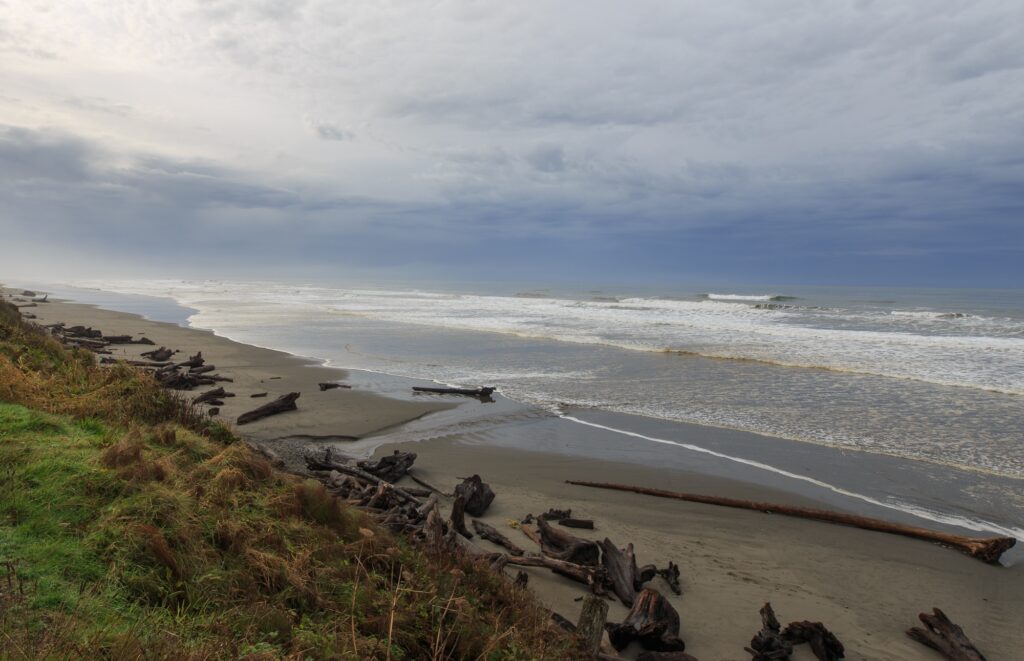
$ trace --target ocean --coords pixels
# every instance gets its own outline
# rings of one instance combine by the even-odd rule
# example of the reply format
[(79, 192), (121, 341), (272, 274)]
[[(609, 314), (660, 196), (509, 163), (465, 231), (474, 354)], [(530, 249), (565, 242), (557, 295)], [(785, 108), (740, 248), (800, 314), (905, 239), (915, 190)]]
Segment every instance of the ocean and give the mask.
[[(335, 286), (324, 283), (138, 280), (78, 283), (76, 299), (139, 312), (148, 297), (172, 298), (183, 312), (173, 319), (235, 339), (366, 372), (464, 386), (495, 385), (504, 397), (528, 406), (533, 420), (553, 419), (619, 437), (621, 443), (666, 445), (651, 462), (688, 464), (698, 451), (715, 453), (778, 478), (824, 484), (834, 493), (854, 493), (883, 508), (897, 502), (901, 511), (926, 510), (938, 521), (973, 521), (985, 529), (1024, 535), (1024, 292), (1018, 290), (929, 289), (737, 285), (565, 285), (482, 283), (410, 283)], [(693, 424), (715, 429), (709, 442), (696, 444)], [(127, 295), (118, 306), (94, 299), (101, 291)], [(462, 422), (479, 430), (483, 421)]]

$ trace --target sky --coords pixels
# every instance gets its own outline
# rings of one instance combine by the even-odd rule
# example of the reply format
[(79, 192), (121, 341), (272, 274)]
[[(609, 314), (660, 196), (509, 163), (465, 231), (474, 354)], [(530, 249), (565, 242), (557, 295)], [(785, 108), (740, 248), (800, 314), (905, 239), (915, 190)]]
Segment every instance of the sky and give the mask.
[(48, 1), (0, 0), (0, 276), (343, 277), (347, 274), (531, 280), (658, 280), (717, 278), (725, 281), (1024, 287), (1024, 4), (1017, 0), (576, 1), (553, 2), (272, 0)]

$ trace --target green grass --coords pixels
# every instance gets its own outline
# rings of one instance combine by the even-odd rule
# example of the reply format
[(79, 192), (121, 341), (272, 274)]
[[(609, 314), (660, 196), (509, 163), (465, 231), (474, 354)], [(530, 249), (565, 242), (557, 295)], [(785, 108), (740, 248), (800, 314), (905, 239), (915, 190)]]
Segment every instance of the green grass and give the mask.
[[(277, 471), (224, 428), (201, 426), (134, 370), (100, 368), (78, 353), (68, 352), (6, 313), (0, 307), (0, 658), (66, 658), (71, 657), (209, 659), (573, 659), (571, 642), (549, 631), (546, 614), (527, 593), (467, 559), (429, 557), (404, 540), (392, 537), (360, 512), (343, 506), (318, 484)], [(128, 392), (129, 406), (115, 408), (104, 397)]]

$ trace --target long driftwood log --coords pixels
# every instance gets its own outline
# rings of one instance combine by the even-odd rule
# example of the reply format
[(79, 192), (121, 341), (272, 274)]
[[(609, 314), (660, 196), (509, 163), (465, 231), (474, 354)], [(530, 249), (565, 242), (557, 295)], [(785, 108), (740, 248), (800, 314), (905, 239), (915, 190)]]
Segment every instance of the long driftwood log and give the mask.
[(937, 651), (952, 661), (987, 661), (984, 656), (964, 633), (961, 627), (955, 624), (938, 608), (934, 608), (932, 614), (920, 613), (919, 618), (926, 628), (914, 627), (906, 631), (909, 637)]
[(495, 392), (495, 387), (481, 387), (473, 389), (463, 388), (429, 387), (413, 387), (412, 389), (417, 392), (424, 392), (438, 394), (453, 394), (476, 397), (488, 397)]
[(240, 425), (249, 423), (262, 418), (288, 411), (292, 411), (297, 409), (296, 401), (301, 394), (297, 392), (293, 392), (282, 396), (273, 401), (243, 414), (238, 417), (237, 422)]
[(621, 484), (568, 480), (568, 484), (638, 493), (659, 497), (786, 515), (844, 525), (916, 538), (940, 543), (957, 549), (971, 556), (991, 564), (997, 563), (1004, 552), (1015, 545), (1017, 540), (1011, 537), (974, 538), (881, 520), (874, 518), (810, 508), (669, 491)]
[(655, 590), (648, 588), (639, 593), (631, 609), (622, 623), (606, 625), (610, 641), (616, 650), (622, 650), (635, 640), (639, 641), (642, 647), (647, 650), (668, 652), (673, 651), (684, 651), (685, 642), (679, 637), (680, 619), (678, 614), (665, 597)]

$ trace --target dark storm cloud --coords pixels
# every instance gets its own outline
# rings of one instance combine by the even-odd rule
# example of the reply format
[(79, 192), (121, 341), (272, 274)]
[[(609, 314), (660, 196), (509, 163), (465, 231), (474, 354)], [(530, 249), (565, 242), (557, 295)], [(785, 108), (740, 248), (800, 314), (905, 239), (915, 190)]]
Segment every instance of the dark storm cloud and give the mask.
[[(561, 3), (370, 3), (184, 0), (152, 6), (113, 2), (78, 13), (19, 8), (0, 18), (2, 115), (10, 127), (0, 131), (0, 229), (58, 240), (73, 237), (100, 254), (111, 242), (158, 254), (151, 238), (170, 228), (198, 241), (194, 252), (216, 251), (218, 264), (243, 267), (260, 255), (295, 264), (346, 259), (369, 265), (478, 263), (495, 268), (561, 268), (642, 270), (698, 267), (772, 271), (793, 278), (819, 271), (929, 274), (953, 282), (971, 272), (1005, 273), (1024, 245), (1024, 50), (1019, 47), (1024, 8), (1003, 0), (875, 2), (682, 3), (654, 1), (637, 6), (567, 0)], [(32, 54), (56, 48), (55, 60)]]

